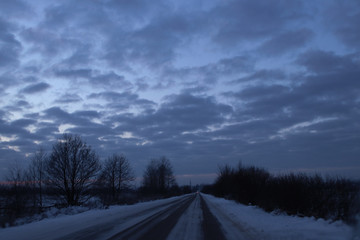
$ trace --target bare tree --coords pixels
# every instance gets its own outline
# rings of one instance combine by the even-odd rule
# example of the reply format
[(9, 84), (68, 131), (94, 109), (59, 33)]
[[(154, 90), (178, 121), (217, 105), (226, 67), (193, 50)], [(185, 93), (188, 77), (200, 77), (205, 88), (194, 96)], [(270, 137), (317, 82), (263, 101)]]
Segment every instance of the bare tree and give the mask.
[(146, 168), (143, 175), (143, 187), (147, 190), (151, 192), (157, 191), (158, 187), (157, 164), (158, 166), (157, 161), (156, 159), (152, 159)]
[(115, 199), (117, 194), (119, 194), (124, 189), (129, 187), (131, 182), (135, 180), (135, 178), (132, 169), (128, 160), (125, 156), (121, 155), (114, 154), (114, 155), (108, 158), (105, 162), (104, 167), (102, 171), (100, 176), (100, 180), (104, 185), (110, 189), (113, 199)]
[(55, 144), (53, 146), (52, 152), (47, 162), (46, 171), (49, 178), (49, 184), (58, 189), (59, 193), (63, 196), (68, 205), (77, 205), (86, 198), (83, 197), (88, 196), (89, 191), (95, 180), (94, 178), (97, 174), (100, 168), (98, 157), (95, 153), (78, 135), (64, 134), (62, 138)]
[(152, 159), (151, 161), (145, 170), (143, 177), (143, 186), (144, 188), (150, 190), (148, 191), (159, 193), (163, 193), (167, 192), (170, 188), (176, 185), (176, 181), (173, 172), (172, 166), (169, 160), (165, 157), (161, 157), (160, 159)]
[(6, 214), (8, 218), (8, 221), (11, 225), (15, 219), (25, 214), (28, 201), (29, 200), (28, 195), (28, 190), (25, 184), (25, 174), (22, 168), (16, 160), (13, 166), (9, 168), (9, 172), (6, 178), (10, 185), (9, 191), (6, 198), (5, 208), (9, 210)]
[(161, 157), (159, 160), (158, 167), (159, 185), (160, 191), (165, 191), (169, 189), (176, 183), (175, 178), (174, 174), (173, 176), (173, 171), (172, 166), (169, 160), (165, 157)]
[(100, 176), (98, 180), (101, 186), (101, 187), (105, 187), (105, 189), (110, 191), (112, 199), (113, 200), (115, 199), (116, 195), (116, 182), (117, 184), (116, 178), (117, 172), (116, 168), (117, 164), (117, 161), (111, 158), (108, 158), (105, 162), (101, 172)]
[(130, 186), (131, 182), (135, 180), (134, 174), (132, 169), (128, 160), (125, 156), (118, 156), (114, 155), (113, 158), (117, 158), (118, 159), (117, 174), (118, 179), (117, 180), (118, 184), (117, 188), (118, 192), (120, 192), (124, 189), (128, 188)]
[(45, 177), (45, 164), (47, 156), (47, 155), (43, 148), (40, 148), (34, 155), (31, 160), (27, 174), (28, 182), (32, 185), (33, 191), (34, 193), (38, 192), (38, 197), (35, 197), (38, 204), (41, 208), (43, 205), (43, 188)]
[(14, 189), (17, 189), (18, 187), (23, 185), (25, 181), (25, 175), (23, 170), (20, 166), (18, 162), (16, 161), (9, 169), (8, 175), (7, 175), (6, 179)]

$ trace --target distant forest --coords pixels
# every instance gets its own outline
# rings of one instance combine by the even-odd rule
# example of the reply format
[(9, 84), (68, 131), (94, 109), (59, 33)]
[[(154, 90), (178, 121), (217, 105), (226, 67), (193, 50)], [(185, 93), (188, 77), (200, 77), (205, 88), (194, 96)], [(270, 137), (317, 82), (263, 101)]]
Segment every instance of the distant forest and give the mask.
[(235, 200), (243, 204), (258, 206), (269, 212), (284, 212), (291, 215), (305, 216), (335, 220), (342, 220), (348, 223), (356, 223), (356, 216), (360, 215), (360, 182), (342, 178), (324, 178), (319, 175), (310, 176), (302, 173), (295, 174), (293, 173), (274, 176), (264, 169), (253, 166), (244, 166), (240, 165), (236, 168), (227, 165), (220, 167), (218, 177), (214, 184), (205, 186), (202, 191), (220, 197)]
[(124, 155), (116, 154), (109, 156), (104, 162), (100, 161), (96, 152), (77, 135), (65, 134), (53, 145), (50, 154), (40, 149), (34, 154), (28, 167), (23, 169), (16, 165), (8, 171), (7, 184), (0, 185), (0, 225), (4, 227), (15, 224), (17, 219), (41, 213), (52, 207), (60, 208), (70, 206), (86, 206), (92, 208), (99, 204), (104, 207), (114, 204), (131, 204), (136, 202), (184, 194), (193, 191), (189, 186), (178, 187), (170, 160), (165, 157), (150, 160), (143, 174), (143, 181), (137, 190), (134, 185), (135, 176), (130, 162)]

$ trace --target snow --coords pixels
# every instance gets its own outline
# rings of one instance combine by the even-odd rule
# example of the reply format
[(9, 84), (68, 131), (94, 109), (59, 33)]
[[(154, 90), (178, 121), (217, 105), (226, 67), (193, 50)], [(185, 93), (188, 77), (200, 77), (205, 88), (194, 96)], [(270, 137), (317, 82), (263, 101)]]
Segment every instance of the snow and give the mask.
[(73, 207), (59, 208), (53, 207), (48, 209), (48, 210), (40, 214), (36, 214), (32, 216), (28, 217), (21, 218), (17, 220), (16, 219), (15, 225), (21, 225), (42, 220), (43, 219), (49, 218), (53, 218), (66, 215), (73, 215), (88, 211), (91, 209), (89, 207), (79, 206), (71, 206)]
[(317, 220), (314, 218), (283, 215), (270, 214), (257, 207), (243, 205), (232, 201), (214, 197), (210, 195), (202, 194), (211, 211), (218, 219), (222, 226), (223, 231), (228, 239), (242, 239), (238, 237), (243, 236), (247, 239), (275, 239), (279, 240), (284, 239), (290, 239), (295, 240), (299, 239), (316, 240), (324, 239), (329, 240), (356, 239), (360, 239), (356, 234), (354, 229), (340, 221), (331, 223), (322, 219)]

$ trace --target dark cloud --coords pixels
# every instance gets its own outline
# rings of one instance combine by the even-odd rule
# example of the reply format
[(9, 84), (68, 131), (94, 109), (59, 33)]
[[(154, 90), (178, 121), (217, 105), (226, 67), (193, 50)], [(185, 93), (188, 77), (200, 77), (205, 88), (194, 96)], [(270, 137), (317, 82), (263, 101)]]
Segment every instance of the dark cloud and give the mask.
[(88, 79), (92, 77), (92, 69), (68, 69), (62, 70), (58, 69), (54, 72), (56, 76), (58, 76), (73, 79), (81, 78)]
[[(57, 107), (53, 107), (44, 111), (42, 115), (38, 116), (39, 121), (37, 127), (36, 134), (42, 136), (42, 139), (53, 140), (58, 137), (65, 132), (67, 133), (71, 133), (80, 135), (84, 137), (88, 140), (93, 142), (98, 143), (98, 138), (102, 136), (117, 134), (110, 127), (100, 123), (96, 123), (92, 120), (102, 117), (99, 112), (95, 111), (77, 111), (70, 113), (62, 109)], [(47, 121), (49, 120), (53, 121), (50, 123)]]
[[(181, 172), (185, 169), (181, 165), (198, 159), (202, 165), (207, 161), (203, 158), (199, 159), (201, 155), (206, 153), (209, 158), (215, 159), (215, 156), (209, 156), (217, 150), (213, 149), (206, 150), (207, 143), (212, 145), (212, 140), (197, 136), (197, 131), (209, 131), (213, 125), (218, 125), (223, 123), (228, 116), (232, 114), (232, 108), (228, 105), (218, 103), (213, 97), (199, 96), (194, 96), (189, 94), (169, 95), (163, 104), (159, 106), (158, 110), (147, 110), (138, 115), (124, 113), (124, 114), (109, 116), (102, 126), (97, 126), (83, 125), (69, 130), (73, 132), (79, 133), (87, 135), (87, 141), (97, 146), (104, 146), (99, 151), (105, 155), (111, 152), (117, 152), (119, 149), (132, 159), (138, 159), (138, 162), (146, 162), (149, 158), (158, 156), (160, 152), (179, 162), (174, 162)], [(223, 148), (225, 149), (230, 146), (218, 146), (217, 149)], [(104, 126), (117, 126), (111, 129)], [(209, 172), (205, 168), (203, 172)], [(127, 136), (127, 132), (132, 134)], [(215, 148), (216, 143), (213, 143)]]
[(67, 68), (65, 69), (58, 69), (54, 70), (55, 76), (70, 80), (71, 81), (75, 81), (79, 80), (80, 82), (85, 80), (90, 84), (97, 86), (107, 87), (112, 88), (116, 87), (126, 89), (132, 88), (133, 85), (128, 81), (126, 81), (124, 77), (119, 75), (112, 71), (108, 73), (101, 73), (95, 70), (86, 68), (82, 69), (75, 69)]
[[(1, 152), (5, 154), (5, 155), (1, 155), (0, 161), (4, 161), (6, 155), (7, 156), (9, 157), (8, 160), (16, 160), (20, 161), (25, 158), (25, 154), (33, 151), (36, 146), (35, 141), (40, 140), (42, 137), (36, 134), (30, 132), (27, 128), (31, 125), (37, 125), (37, 120), (29, 118), (24, 118), (13, 121), (0, 120), (0, 145)], [(12, 153), (11, 158), (9, 155)]]
[[(57, 135), (59, 130), (58, 127), (59, 127), (59, 123), (56, 122), (52, 123), (43, 121), (39, 121), (37, 125), (36, 134), (42, 142), (43, 145), (49, 147), (54, 139)], [(33, 149), (32, 153), (34, 151)]]
[(33, 14), (33, 11), (32, 11), (30, 6), (25, 2), (21, 0), (4, 0), (0, 2), (0, 9), (2, 9), (1, 15), (4, 15), (8, 17), (21, 18), (31, 17), (31, 14)]
[(94, 93), (89, 95), (88, 98), (91, 99), (103, 99), (107, 101), (108, 102), (107, 107), (112, 108), (123, 110), (129, 109), (132, 106), (134, 106), (146, 108), (150, 108), (156, 105), (154, 102), (146, 99), (138, 98), (140, 97), (136, 94), (130, 92), (126, 92), (118, 93), (120, 92), (107, 91), (109, 92)]
[(50, 119), (56, 120), (59, 123), (70, 123), (72, 118), (71, 114), (70, 114), (58, 107), (53, 107), (44, 111), (45, 115), (44, 117)]
[(101, 116), (99, 112), (95, 111), (78, 111), (74, 112), (74, 115), (76, 115), (80, 117), (91, 118), (89, 119), (95, 118), (99, 118)]
[(30, 107), (30, 106), (29, 102), (28, 102), (24, 100), (20, 100), (18, 101), (17, 101), (16, 105), (20, 107)]
[(90, 83), (96, 85), (100, 85), (112, 87), (116, 87), (124, 89), (129, 89), (133, 87), (133, 83), (132, 85), (129, 81), (125, 80), (125, 77), (119, 75), (113, 72), (110, 72), (106, 74), (100, 74), (92, 77), (90, 81)]
[(211, 89), (205, 85), (198, 85), (198, 86), (186, 88), (185, 87), (182, 91), (183, 94), (189, 93), (187, 94), (205, 94)]
[(146, 80), (141, 78), (140, 79), (136, 79), (136, 83), (135, 83), (137, 90), (136, 88), (136, 92), (143, 91), (147, 90), (150, 87), (148, 83), (146, 83)]
[(319, 50), (312, 50), (314, 51), (309, 51), (299, 56), (297, 62), (307, 68), (309, 71), (317, 73), (326, 73), (331, 72), (348, 71), (357, 70), (359, 65), (359, 56), (354, 56), (350, 55), (346, 56), (339, 56), (332, 52), (327, 52)]
[(286, 78), (286, 74), (284, 71), (277, 69), (264, 69), (260, 70), (253, 72), (247, 76), (239, 78), (239, 79), (229, 81), (232, 83), (240, 83), (252, 81), (263, 81), (261, 82), (268, 81), (274, 81), (285, 80)]
[(225, 120), (226, 115), (231, 114), (232, 108), (228, 105), (217, 103), (215, 99), (210, 97), (199, 97), (188, 94), (183, 94), (179, 95), (168, 96), (168, 101), (161, 106), (152, 119), (150, 119), (153, 124), (160, 123), (160, 127), (168, 126), (169, 127), (174, 127), (178, 131), (191, 131), (199, 129), (203, 129), (213, 124), (218, 124)]
[[(197, 27), (187, 15), (176, 14), (170, 4), (160, 1), (150, 5), (147, 1), (138, 0), (134, 1), (98, 1), (94, 2), (80, 1), (75, 5), (70, 1), (64, 1), (60, 4), (48, 7), (45, 11), (45, 18), (38, 28), (27, 29), (22, 35), (27, 41), (32, 42), (34, 51), (40, 51), (49, 57), (59, 54), (60, 49), (64, 52), (72, 52), (70, 57), (65, 61), (80, 65), (96, 59), (100, 59), (127, 70), (132, 69), (132, 63), (138, 63), (155, 67), (174, 58), (174, 47), (184, 42), (185, 36)], [(102, 41), (100, 45), (103, 49), (99, 52), (95, 49), (99, 47), (98, 37), (94, 32), (101, 34)]]
[(211, 64), (207, 66), (208, 70), (212, 69), (216, 69), (212, 71), (219, 73), (217, 74), (222, 75), (223, 75), (241, 72), (249, 71), (253, 69), (254, 61), (255, 60), (248, 56), (236, 56), (234, 57), (221, 59), (218, 63), (214, 64)]
[[(65, 26), (67, 27), (72, 26), (76, 21), (82, 28), (86, 27), (98, 30), (99, 28), (103, 31), (107, 30), (106, 28), (114, 22), (118, 22), (120, 26), (123, 25), (131, 27), (134, 22), (137, 23), (145, 21), (154, 12), (162, 12), (165, 6), (161, 1), (157, 1), (156, 4), (151, 4), (147, 1), (143, 0), (125, 1), (117, 1), (113, 0), (107, 1), (99, 1), (89, 2), (85, 0), (79, 0), (75, 6), (72, 1), (65, 0), (61, 4), (48, 7), (45, 12), (46, 18), (43, 25), (50, 28), (51, 27), (61, 28)], [(92, 15), (92, 19), (88, 17)], [(78, 13), (75, 16), (74, 12)]]
[(22, 89), (21, 92), (27, 94), (33, 94), (46, 91), (51, 86), (47, 83), (43, 82), (35, 84), (32, 84)]
[(237, 76), (237, 75), (253, 71), (255, 63), (253, 58), (249, 56), (233, 56), (235, 57), (221, 59), (217, 62), (197, 67), (190, 67), (177, 69), (175, 68), (168, 68), (164, 69), (161, 78), (160, 86), (164, 86), (164, 83), (170, 85), (175, 83), (173, 82), (177, 82), (183, 85), (187, 88), (197, 89), (198, 87), (211, 86), (218, 82), (220, 78), (221, 79), (225, 79), (229, 77)]
[(53, 120), (55, 124), (59, 125), (62, 124), (68, 124), (76, 126), (91, 126), (94, 124), (91, 120), (100, 116), (98, 112), (94, 111), (78, 111), (71, 113), (68, 112), (58, 107), (53, 107), (49, 109), (48, 109), (43, 112), (44, 114), (43, 116), (39, 116), (40, 119), (45, 120)]
[(9, 136), (13, 134), (20, 134), (22, 131), (22, 129), (16, 127), (11, 125), (11, 124), (4, 120), (0, 120), (0, 129), (2, 134), (9, 135)]
[[(58, 126), (62, 124), (66, 124), (83, 127), (89, 126), (93, 126), (95, 124), (92, 120), (96, 119), (101, 117), (101, 114), (99, 112), (90, 110), (77, 111), (70, 113), (65, 110), (58, 107), (53, 107), (45, 110), (43, 113), (32, 117), (40, 119), (41, 121), (48, 120), (53, 120), (54, 122), (47, 126), (49, 127)], [(38, 126), (41, 126), (41, 123), (39, 122)]]
[(110, 36), (106, 45), (107, 47), (107, 54), (103, 57), (113, 65), (122, 67), (126, 66), (131, 68), (131, 63), (139, 63), (150, 68), (158, 68), (163, 65), (169, 65), (174, 59), (175, 55), (175, 51), (178, 47), (187, 42), (192, 38), (199, 26), (193, 21), (191, 16), (182, 15), (172, 11), (172, 14), (162, 14), (148, 24), (141, 28), (132, 32), (118, 30)]
[(4, 106), (3, 109), (7, 111), (7, 115), (11, 115), (15, 112), (21, 113), (25, 110), (27, 110), (32, 109), (32, 105), (28, 102), (24, 100), (20, 99), (22, 100), (8, 101), (7, 100), (8, 105)]
[(238, 92), (226, 93), (227, 96), (232, 96), (242, 101), (237, 105), (243, 116), (252, 116), (258, 118), (267, 118), (276, 116), (286, 119), (289, 117), (294, 118), (295, 121), (304, 121), (314, 119), (319, 116), (332, 117), (337, 116), (341, 117), (346, 116), (356, 111), (357, 99), (360, 87), (356, 79), (357, 79), (360, 73), (359, 71), (343, 72), (344, 71), (303, 77), (300, 84), (288, 86), (286, 85), (278, 85), (274, 84), (249, 86)]
[(301, 29), (294, 31), (289, 31), (278, 35), (263, 43), (259, 49), (260, 54), (275, 57), (282, 54), (289, 53), (294, 54), (295, 51), (300, 49), (305, 46), (305, 44), (309, 42), (314, 35), (312, 31), (308, 29)]
[(358, 30), (358, 25), (360, 21), (360, 5), (359, 1), (355, 0), (344, 1), (336, 0), (331, 2), (330, 6), (325, 9), (325, 13), (323, 16), (324, 25), (329, 29), (331, 29), (337, 37), (339, 39), (349, 47), (353, 49), (358, 49), (360, 46), (360, 34)]
[(72, 103), (81, 102), (83, 99), (77, 94), (71, 94), (67, 93), (63, 95), (56, 100), (54, 101), (57, 103), (64, 103), (64, 104), (68, 103)]
[(10, 124), (16, 127), (20, 127), (23, 128), (35, 123), (37, 122), (33, 119), (19, 119), (14, 121)]
[(249, 87), (237, 93), (237, 96), (243, 99), (251, 102), (257, 99), (273, 99), (277, 96), (282, 95), (289, 92), (290, 88), (280, 85), (272, 85), (268, 86), (264, 85), (260, 85), (260, 86), (253, 87)]
[(178, 95), (171, 95), (166, 98), (166, 102), (161, 105), (157, 111), (148, 111), (138, 116), (128, 115), (122, 115), (114, 117), (112, 121), (121, 123), (117, 128), (119, 131), (129, 131), (138, 136), (142, 136), (146, 139), (150, 141), (180, 138), (185, 133), (200, 130), (205, 130), (213, 125), (220, 124), (224, 122), (227, 116), (232, 113), (232, 108), (228, 105), (217, 103), (215, 99), (211, 97), (203, 97), (186, 94), (182, 94)]
[(214, 40), (224, 47), (229, 48), (248, 40), (258, 40), (281, 32), (282, 28), (286, 26), (288, 23), (293, 22), (306, 16), (303, 5), (301, 1), (275, 1), (271, 2), (267, 1), (245, 1), (229, 1), (223, 2), (222, 6), (218, 6), (212, 10), (211, 15), (217, 30), (216, 34), (214, 36)]
[(12, 31), (13, 30), (13, 26), (2, 18), (0, 14), (0, 69), (5, 68), (18, 66), (16, 65), (20, 62), (18, 60), (20, 52), (22, 49), (21, 43), (15, 38), (15, 36)]
[(146, 18), (150, 13), (156, 12), (160, 12), (166, 9), (167, 5), (166, 1), (157, 1), (155, 6), (153, 3), (150, 3), (146, 0), (139, 0), (129, 1), (123, 0), (119, 1), (115, 0), (112, 0), (107, 2), (107, 7), (112, 10), (113, 10), (116, 15), (120, 15), (119, 12), (121, 12), (121, 16), (127, 16), (125, 17), (130, 18), (133, 20), (138, 20), (142, 20)]
[[(290, 86), (284, 85), (257, 85), (249, 86), (231, 96), (241, 100), (234, 116), (239, 123), (229, 125), (215, 132), (215, 136), (226, 139), (239, 139), (246, 140), (249, 144), (242, 154), (245, 159), (266, 159), (266, 155), (271, 155), (273, 165), (277, 161), (290, 165), (297, 166), (305, 165), (313, 167), (340, 166), (342, 159), (349, 159), (349, 164), (356, 159), (356, 152), (355, 147), (359, 140), (355, 133), (360, 130), (358, 125), (353, 121), (360, 118), (357, 99), (360, 89), (356, 80), (360, 72), (353, 68), (354, 63), (349, 60), (349, 56), (335, 56), (331, 54), (320, 54), (324, 61), (331, 62), (332, 69), (320, 67), (308, 62), (309, 66), (314, 66), (310, 76), (302, 78), (302, 83)], [(263, 165), (267, 165), (266, 161), (262, 163)]]
[(83, 44), (79, 40), (72, 38), (68, 38), (67, 35), (62, 35), (59, 33), (54, 31), (54, 29), (34, 28), (30, 28), (25, 30), (21, 33), (21, 37), (29, 44), (31, 45), (31, 52), (36, 53), (41, 53), (43, 57), (50, 61), (54, 57), (67, 51), (71, 51), (74, 47), (75, 49)]

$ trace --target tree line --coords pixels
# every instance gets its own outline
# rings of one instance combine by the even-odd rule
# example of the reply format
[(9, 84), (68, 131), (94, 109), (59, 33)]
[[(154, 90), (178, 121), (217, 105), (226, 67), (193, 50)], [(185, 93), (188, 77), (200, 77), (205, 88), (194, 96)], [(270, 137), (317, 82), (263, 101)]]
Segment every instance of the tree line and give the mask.
[(360, 182), (338, 177), (336, 178), (324, 178), (319, 175), (315, 175), (311, 176), (301, 173), (296, 174), (292, 173), (274, 176), (264, 169), (253, 166), (244, 166), (240, 164), (237, 168), (227, 165), (220, 167), (218, 176), (214, 184), (205, 186), (202, 191), (216, 196), (234, 200), (247, 205), (255, 205), (260, 207), (269, 212), (276, 211), (281, 211), (291, 215), (306, 216), (312, 216), (319, 218), (338, 220), (343, 220), (350, 223), (354, 223), (356, 216), (360, 214)]
[(49, 207), (49, 202), (56, 203), (56, 206), (72, 206), (86, 204), (92, 197), (98, 197), (104, 205), (121, 203), (125, 201), (129, 203), (137, 201), (141, 198), (158, 197), (174, 195), (183, 193), (177, 185), (170, 160), (165, 157), (151, 160), (145, 169), (140, 189), (134, 189), (135, 176), (130, 162), (124, 155), (118, 154), (111, 155), (103, 163), (96, 152), (78, 135), (64, 134), (52, 147), (51, 153), (46, 153), (42, 148), (34, 153), (28, 168), (23, 171), (18, 165), (10, 169), (7, 179), (8, 184), (0, 187), (0, 224), (12, 223), (16, 218), (31, 214), (38, 213)]

